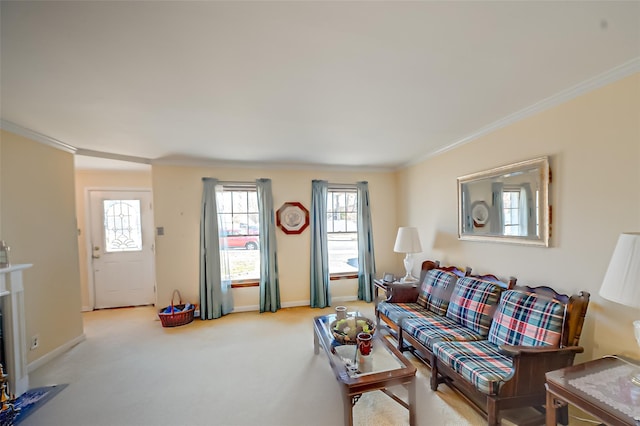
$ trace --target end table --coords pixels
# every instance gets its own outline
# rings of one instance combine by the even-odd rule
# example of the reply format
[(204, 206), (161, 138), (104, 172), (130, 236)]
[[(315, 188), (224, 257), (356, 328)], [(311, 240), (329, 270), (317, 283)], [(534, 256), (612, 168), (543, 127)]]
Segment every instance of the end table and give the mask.
[(593, 416), (608, 425), (619, 425), (640, 426), (640, 388), (632, 383), (630, 379), (631, 375), (640, 371), (640, 366), (625, 357), (610, 356), (546, 373), (546, 387), (547, 391), (546, 404), (546, 426), (553, 426), (557, 425), (556, 408), (570, 404)]

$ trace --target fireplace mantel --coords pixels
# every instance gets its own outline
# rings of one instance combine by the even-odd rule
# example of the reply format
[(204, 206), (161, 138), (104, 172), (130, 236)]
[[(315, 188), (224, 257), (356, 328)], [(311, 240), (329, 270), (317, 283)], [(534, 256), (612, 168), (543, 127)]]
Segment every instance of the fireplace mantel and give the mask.
[(33, 266), (32, 264), (20, 264), (0, 269), (0, 295), (3, 317), (4, 344), (6, 358), (4, 368), (9, 380), (9, 393), (19, 396), (28, 390), (27, 348), (24, 301), (24, 288), (22, 276), (22, 271)]

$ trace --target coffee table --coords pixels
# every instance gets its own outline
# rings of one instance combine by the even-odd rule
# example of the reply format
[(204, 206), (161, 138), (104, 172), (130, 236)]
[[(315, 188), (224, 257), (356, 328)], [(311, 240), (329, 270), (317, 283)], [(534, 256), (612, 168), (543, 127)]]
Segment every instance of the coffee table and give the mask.
[[(349, 426), (353, 425), (353, 413), (352, 409), (363, 393), (379, 390), (409, 410), (409, 425), (415, 425), (415, 382), (416, 368), (395, 347), (388, 339), (380, 336), (378, 331), (374, 332), (373, 347), (371, 354), (365, 358), (365, 363), (359, 362), (354, 366), (353, 361), (356, 357), (356, 345), (341, 345), (336, 342), (329, 326), (337, 319), (335, 314), (314, 317), (314, 353), (318, 355), (320, 346), (324, 349), (336, 378), (341, 387), (344, 409), (344, 423)], [(403, 400), (387, 388), (398, 385), (403, 385), (408, 391), (408, 401)], [(363, 316), (358, 312), (349, 312), (347, 316)]]

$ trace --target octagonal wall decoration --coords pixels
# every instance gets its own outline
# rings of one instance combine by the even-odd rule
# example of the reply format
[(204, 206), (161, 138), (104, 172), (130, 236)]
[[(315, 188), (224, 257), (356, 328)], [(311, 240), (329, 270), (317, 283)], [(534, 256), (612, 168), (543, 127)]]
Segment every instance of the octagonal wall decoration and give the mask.
[(281, 228), (286, 234), (301, 234), (309, 225), (309, 212), (300, 202), (286, 202), (277, 210), (276, 218), (277, 226)]

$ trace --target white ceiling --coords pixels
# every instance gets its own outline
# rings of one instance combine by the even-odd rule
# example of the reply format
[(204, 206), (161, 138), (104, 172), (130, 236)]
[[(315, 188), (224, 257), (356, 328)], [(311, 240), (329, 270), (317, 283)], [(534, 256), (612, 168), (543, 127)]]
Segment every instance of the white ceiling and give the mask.
[(137, 161), (185, 161), (196, 159), (216, 162), (392, 168), (401, 166), (472, 139), (475, 134), (521, 115), (541, 104), (614, 70), (640, 71), (640, 2), (523, 2), (398, 2), (297, 2), (117, 1), (111, 2), (1, 1), (1, 115), (4, 125), (35, 133), (79, 149), (78, 153), (108, 157), (131, 156)]

